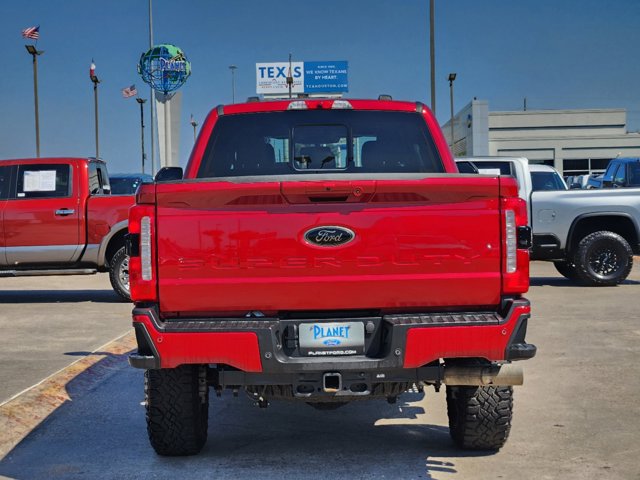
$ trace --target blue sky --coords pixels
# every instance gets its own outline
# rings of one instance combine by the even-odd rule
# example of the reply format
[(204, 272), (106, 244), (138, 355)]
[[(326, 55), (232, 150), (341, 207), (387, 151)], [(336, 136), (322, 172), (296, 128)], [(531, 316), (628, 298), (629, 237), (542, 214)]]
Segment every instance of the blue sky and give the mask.
[[(237, 64), (236, 99), (255, 95), (255, 62), (285, 61), (291, 51), (295, 60), (348, 60), (350, 97), (369, 98), (387, 92), (397, 99), (418, 100), (430, 105), (428, 0), (185, 0), (181, 1), (153, 0), (154, 42), (180, 45), (192, 64), (193, 73), (183, 88), (181, 163), (186, 163), (193, 138), (189, 118), (192, 113), (199, 123), (216, 104), (231, 102), (231, 76), (228, 65)], [(629, 130), (640, 130), (640, 0), (481, 0), (436, 0), (436, 45), (437, 117), (443, 124), (449, 116), (448, 72), (456, 72), (455, 99), (456, 111), (475, 97), (489, 101), (490, 110), (518, 110), (526, 96), (529, 109), (600, 108), (627, 108)], [(1, 0), (0, 35), (4, 53), (0, 66), (0, 88), (3, 93), (0, 114), (0, 158), (35, 157), (32, 63), (20, 34), (23, 28), (39, 24), (41, 36), (37, 46), (46, 52), (39, 60), (41, 156), (91, 156), (95, 153), (92, 86), (87, 73), (93, 57), (100, 81), (100, 152), (112, 171), (140, 171), (139, 107), (133, 99), (123, 100), (120, 90), (134, 82), (145, 99), (150, 95), (135, 70), (140, 54), (148, 49), (148, 0), (29, 0)]]

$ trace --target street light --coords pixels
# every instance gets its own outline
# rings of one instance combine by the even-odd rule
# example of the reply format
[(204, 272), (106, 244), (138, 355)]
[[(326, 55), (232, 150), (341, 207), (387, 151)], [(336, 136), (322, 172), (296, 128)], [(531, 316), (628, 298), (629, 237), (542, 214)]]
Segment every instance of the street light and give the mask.
[(192, 114), (191, 117), (190, 124), (192, 125), (194, 132), (194, 145), (196, 141), (196, 128), (198, 124), (195, 120)]
[(235, 71), (238, 67), (235, 65), (230, 65), (229, 68), (231, 70), (232, 78), (232, 103), (235, 103)]
[(436, 114), (436, 98), (435, 75), (435, 6), (435, 0), (430, 0), (430, 66), (431, 96), (431, 109), (434, 115)]
[(90, 79), (93, 84), (94, 96), (95, 123), (95, 134), (96, 154), (96, 158), (99, 158), (99, 137), (98, 130), (99, 132), (98, 123), (98, 85), (100, 82), (99, 78), (94, 74), (95, 66), (92, 59), (92, 62), (90, 72)]
[(142, 161), (142, 173), (145, 174), (145, 161), (146, 157), (144, 147), (144, 116), (143, 111), (144, 113), (143, 105), (146, 101), (146, 99), (136, 98), (137, 103), (139, 103), (140, 107), (141, 135), (141, 139)]
[(456, 73), (450, 73), (448, 77), (450, 88), (450, 110), (451, 116), (450, 121), (451, 143), (450, 147), (453, 154), (454, 136), (454, 114), (453, 91), (453, 83), (456, 78)]
[(38, 88), (37, 65), (37, 57), (45, 52), (43, 51), (38, 51), (34, 45), (25, 45), (25, 47), (28, 52), (33, 58), (33, 67), (34, 89), (35, 117), (36, 148), (36, 153), (37, 157), (40, 157), (40, 150), (39, 127), (39, 118), (38, 95)]

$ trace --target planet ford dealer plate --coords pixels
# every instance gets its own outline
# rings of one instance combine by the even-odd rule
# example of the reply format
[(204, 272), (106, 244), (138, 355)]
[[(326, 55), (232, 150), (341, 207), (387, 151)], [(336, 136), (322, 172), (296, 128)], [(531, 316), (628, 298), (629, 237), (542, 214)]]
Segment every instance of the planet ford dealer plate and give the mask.
[(364, 354), (364, 324), (361, 322), (339, 322), (337, 323), (301, 323), (299, 326), (299, 342), (300, 352), (305, 355), (312, 356), (332, 356)]

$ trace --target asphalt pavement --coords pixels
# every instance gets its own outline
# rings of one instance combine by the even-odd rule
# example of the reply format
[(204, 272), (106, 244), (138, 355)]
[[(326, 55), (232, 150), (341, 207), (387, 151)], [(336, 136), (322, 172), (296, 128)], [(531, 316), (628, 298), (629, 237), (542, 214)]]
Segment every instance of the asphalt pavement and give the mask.
[[(527, 340), (538, 345), (538, 357), (524, 363), (526, 384), (515, 388), (514, 420), (508, 443), (496, 454), (459, 451), (452, 443), (448, 433), (444, 392), (407, 393), (393, 406), (383, 401), (355, 402), (334, 411), (318, 411), (302, 403), (274, 402), (268, 409), (258, 409), (242, 392), (237, 399), (225, 391), (222, 398), (211, 397), (208, 443), (199, 456), (180, 458), (159, 458), (148, 444), (144, 417), (142, 372), (128, 367), (122, 334), (128, 329), (130, 307), (111, 296), (106, 276), (91, 277), (97, 283), (90, 288), (79, 277), (65, 278), (61, 294), (49, 293), (41, 284), (34, 295), (27, 284), (19, 286), (16, 303), (5, 289), (10, 282), (24, 279), (0, 279), (0, 327), (10, 335), (0, 337), (0, 383), (7, 398), (30, 382), (37, 383), (65, 363), (75, 362), (70, 352), (85, 352), (84, 357), (98, 359), (61, 383), (65, 393), (51, 412), (33, 420), (37, 425), (0, 462), (0, 476), (19, 479), (170, 479), (306, 478), (367, 479), (640, 479), (640, 379), (637, 363), (640, 352), (640, 269), (636, 266), (625, 284), (611, 288), (579, 288), (558, 275), (550, 263), (533, 262), (530, 297), (533, 308)], [(50, 327), (38, 346), (31, 332), (54, 313), (61, 328)], [(30, 402), (35, 410), (38, 400), (26, 400), (24, 416), (29, 416)], [(13, 322), (18, 311), (31, 328)], [(104, 345), (108, 338), (120, 337), (117, 343)], [(49, 392), (48, 379), (38, 387)], [(13, 375), (26, 378), (16, 384)], [(102, 347), (94, 356), (85, 354)]]

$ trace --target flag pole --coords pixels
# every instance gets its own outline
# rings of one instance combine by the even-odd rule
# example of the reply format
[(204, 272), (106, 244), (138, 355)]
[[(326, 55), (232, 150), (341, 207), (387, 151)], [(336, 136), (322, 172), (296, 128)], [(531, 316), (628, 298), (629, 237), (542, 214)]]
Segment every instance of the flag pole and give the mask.
[(36, 155), (39, 159), (40, 155), (40, 143), (39, 120), (39, 111), (38, 88), (38, 70), (37, 57), (45, 52), (37, 49), (35, 45), (25, 45), (28, 52), (33, 58), (33, 67), (34, 89), (35, 118), (36, 149)]

